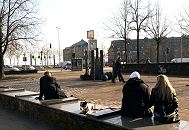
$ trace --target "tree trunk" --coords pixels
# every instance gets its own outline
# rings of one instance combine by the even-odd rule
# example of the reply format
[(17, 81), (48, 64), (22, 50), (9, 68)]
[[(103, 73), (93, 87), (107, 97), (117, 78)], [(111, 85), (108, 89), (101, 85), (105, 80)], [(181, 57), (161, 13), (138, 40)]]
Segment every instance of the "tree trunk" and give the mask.
[(125, 24), (124, 31), (124, 35), (125, 49), (125, 61), (126, 63), (124, 64), (127, 64), (127, 53), (128, 55), (127, 50), (128, 52), (127, 47), (127, 30), (126, 32), (127, 28), (127, 23), (126, 19), (124, 20)]
[(3, 50), (2, 45), (3, 44), (2, 41), (3, 36), (2, 29), (1, 25), (2, 23), (2, 17), (0, 13), (0, 80), (4, 78), (4, 69), (3, 71), (4, 66), (3, 55), (3, 51), (2, 48)]
[(137, 63), (139, 64), (140, 59), (139, 58), (139, 31), (137, 29)]
[(19, 64), (19, 58), (17, 58), (17, 67)]
[(157, 63), (159, 63), (159, 44), (160, 44), (159, 40), (157, 40)]
[(5, 77), (3, 67), (4, 69), (4, 62), (3, 58), (2, 49), (0, 45), (0, 80), (4, 79)]
[(9, 60), (11, 67), (12, 65), (12, 61), (10, 57)]
[(128, 53), (127, 44), (127, 39), (125, 38), (124, 42), (125, 40), (125, 61), (127, 65), (128, 61), (127, 59), (128, 59), (127, 53), (128, 55), (127, 51)]

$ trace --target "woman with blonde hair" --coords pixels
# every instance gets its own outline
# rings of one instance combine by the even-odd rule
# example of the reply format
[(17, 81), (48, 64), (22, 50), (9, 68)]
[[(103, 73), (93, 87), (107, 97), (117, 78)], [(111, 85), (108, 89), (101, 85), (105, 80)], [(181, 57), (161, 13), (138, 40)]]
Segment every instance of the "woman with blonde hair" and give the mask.
[(181, 119), (179, 119), (178, 110), (178, 101), (176, 97), (176, 92), (172, 85), (171, 84), (167, 76), (162, 74), (157, 76), (157, 82), (154, 88), (152, 89), (150, 101), (151, 103), (154, 107), (154, 115), (156, 119), (158, 119), (160, 122), (167, 123), (177, 122)]

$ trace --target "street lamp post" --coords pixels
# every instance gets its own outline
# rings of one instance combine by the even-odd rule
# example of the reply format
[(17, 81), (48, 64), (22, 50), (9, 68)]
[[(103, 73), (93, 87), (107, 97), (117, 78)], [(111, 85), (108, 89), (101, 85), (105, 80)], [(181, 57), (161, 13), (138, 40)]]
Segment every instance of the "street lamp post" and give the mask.
[(182, 36), (183, 35), (182, 30), (182, 25), (183, 27), (182, 23), (183, 19), (178, 21), (180, 22), (181, 33), (181, 39), (180, 43), (181, 41), (180, 48), (180, 53), (181, 62), (182, 64), (182, 59), (183, 57), (182, 52), (183, 48), (182, 50), (183, 46), (182, 48), (183, 44), (182, 46), (183, 42), (182, 44), (183, 41)]
[(60, 63), (60, 43), (59, 30), (62, 28), (59, 27), (55, 27), (57, 28), (58, 36), (58, 41), (59, 53), (59, 65)]
[(41, 59), (41, 63), (43, 67), (43, 56), (42, 58), (43, 54), (43, 51), (39, 52), (41, 53), (41, 58), (40, 56)]
[(22, 54), (24, 55), (23, 60), (25, 63), (24, 70), (26, 70), (26, 64), (27, 58), (26, 57), (26, 53)]
[(181, 52), (180, 56), (181, 54), (181, 64), (182, 62), (182, 56), (183, 58), (182, 52), (183, 48), (182, 50), (183, 47), (182, 46), (183, 42), (182, 35), (182, 27), (181, 30), (181, 45), (180, 49), (182, 49), (180, 50)]

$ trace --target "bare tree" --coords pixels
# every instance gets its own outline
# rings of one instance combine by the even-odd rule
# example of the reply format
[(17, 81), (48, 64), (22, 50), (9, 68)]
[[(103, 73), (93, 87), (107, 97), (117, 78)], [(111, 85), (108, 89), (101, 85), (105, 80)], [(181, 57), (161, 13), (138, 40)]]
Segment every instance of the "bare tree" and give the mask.
[(12, 58), (15, 57), (17, 58), (17, 63), (20, 56), (23, 51), (23, 49), (22, 45), (18, 43), (15, 41), (13, 44), (13, 42), (9, 44), (8, 49), (7, 47), (6, 53), (5, 53), (7, 57), (8, 57), (10, 61), (10, 65), (12, 65)]
[(7, 48), (6, 55), (7, 56), (8, 56), (10, 64), (11, 66), (12, 64), (12, 59), (15, 54), (15, 47), (14, 49), (11, 45)]
[(41, 21), (37, 16), (37, 12), (36, 7), (37, 7), (34, 0), (1, 0), (0, 5), (0, 79), (3, 79), (4, 77), (4, 73), (3, 69), (4, 63), (3, 58), (5, 53), (7, 49), (10, 44), (16, 41), (19, 42), (32, 42), (32, 40), (35, 40), (38, 35), (37, 36), (38, 25), (39, 25)]
[(159, 48), (162, 41), (171, 31), (169, 27), (170, 27), (170, 23), (169, 25), (166, 18), (167, 17), (163, 18), (161, 13), (162, 11), (161, 12), (160, 8), (158, 3), (156, 6), (155, 4), (156, 10), (154, 12), (153, 17), (150, 17), (149, 22), (145, 29), (146, 32), (153, 38), (157, 45), (156, 50), (157, 51), (156, 56), (156, 62), (159, 63)]
[(110, 24), (111, 25), (106, 25), (106, 27), (110, 30), (119, 38), (124, 39), (125, 47), (125, 61), (127, 64), (128, 51), (127, 44), (128, 44), (127, 40), (129, 36), (130, 28), (129, 29), (130, 17), (130, 2), (131, 4), (130, 0), (124, 0), (124, 1), (120, 10), (120, 14), (117, 16), (115, 16), (109, 20)]
[[(189, 35), (189, 13), (186, 9), (185, 12), (180, 15), (180, 18), (181, 19), (177, 20), (180, 27), (183, 32), (181, 32), (187, 35)], [(177, 30), (177, 32), (178, 32), (178, 31)]]
[(145, 29), (146, 27), (146, 22), (148, 22), (148, 20), (151, 15), (152, 11), (150, 9), (150, 5), (148, 2), (147, 6), (141, 4), (146, 3), (141, 0), (136, 0), (132, 3), (131, 3), (130, 7), (131, 7), (132, 20), (131, 21), (131, 29), (136, 31), (137, 35), (137, 63), (139, 64), (140, 59), (139, 56), (139, 41), (140, 31)]
[(6, 57), (7, 55), (10, 61), (10, 65), (12, 65), (12, 59), (14, 56), (17, 60), (17, 67), (19, 63), (19, 59), (23, 52), (23, 46), (21, 44), (17, 43), (13, 43), (9, 45), (5, 54), (6, 54)]
[(17, 44), (16, 47), (15, 52), (15, 56), (17, 60), (17, 67), (19, 64), (19, 59), (20, 57), (23, 53), (23, 46), (19, 44)]

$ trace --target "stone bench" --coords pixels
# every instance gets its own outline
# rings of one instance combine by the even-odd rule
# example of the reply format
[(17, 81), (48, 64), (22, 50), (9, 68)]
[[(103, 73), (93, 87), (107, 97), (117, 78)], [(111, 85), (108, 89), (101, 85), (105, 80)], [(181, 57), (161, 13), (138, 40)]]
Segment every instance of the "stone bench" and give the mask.
[[(73, 130), (89, 130), (93, 129), (104, 130), (125, 130), (132, 129), (143, 130), (150, 129), (157, 130), (161, 129), (172, 130), (188, 130), (189, 126), (189, 122), (181, 120), (179, 123), (166, 124), (162, 124), (153, 120), (153, 118), (130, 118), (120, 117), (120, 109), (112, 109), (106, 106), (99, 106), (101, 107), (90, 113), (86, 114), (81, 114), (80, 103), (81, 101), (76, 98), (72, 97), (62, 99), (44, 100), (41, 101), (34, 99), (39, 96), (37, 92), (26, 91), (22, 89), (15, 91), (0, 91), (0, 105), (9, 109), (23, 113), (33, 118), (36, 118), (43, 121), (53, 125), (59, 128), (69, 130), (69, 129)], [(6, 89), (11, 89), (9, 88), (1, 88), (1, 90)], [(93, 105), (95, 104), (90, 104)]]
[(72, 102), (77, 101), (78, 101), (78, 99), (74, 97), (67, 97), (69, 98), (57, 99), (45, 100), (41, 100), (41, 103), (45, 105), (49, 105), (58, 104), (70, 102), (74, 101)]
[(24, 91), (24, 88), (11, 88), (5, 87), (1, 87), (0, 89), (0, 93), (5, 92), (19, 91)]
[(178, 123), (164, 124), (161, 123), (157, 121), (155, 121), (153, 117), (134, 118), (122, 117), (118, 114), (118, 115), (111, 116), (102, 118), (100, 120), (110, 123), (112, 123), (118, 126), (131, 129), (144, 130), (148, 129), (149, 130), (189, 130), (189, 121), (186, 121), (182, 120)]

